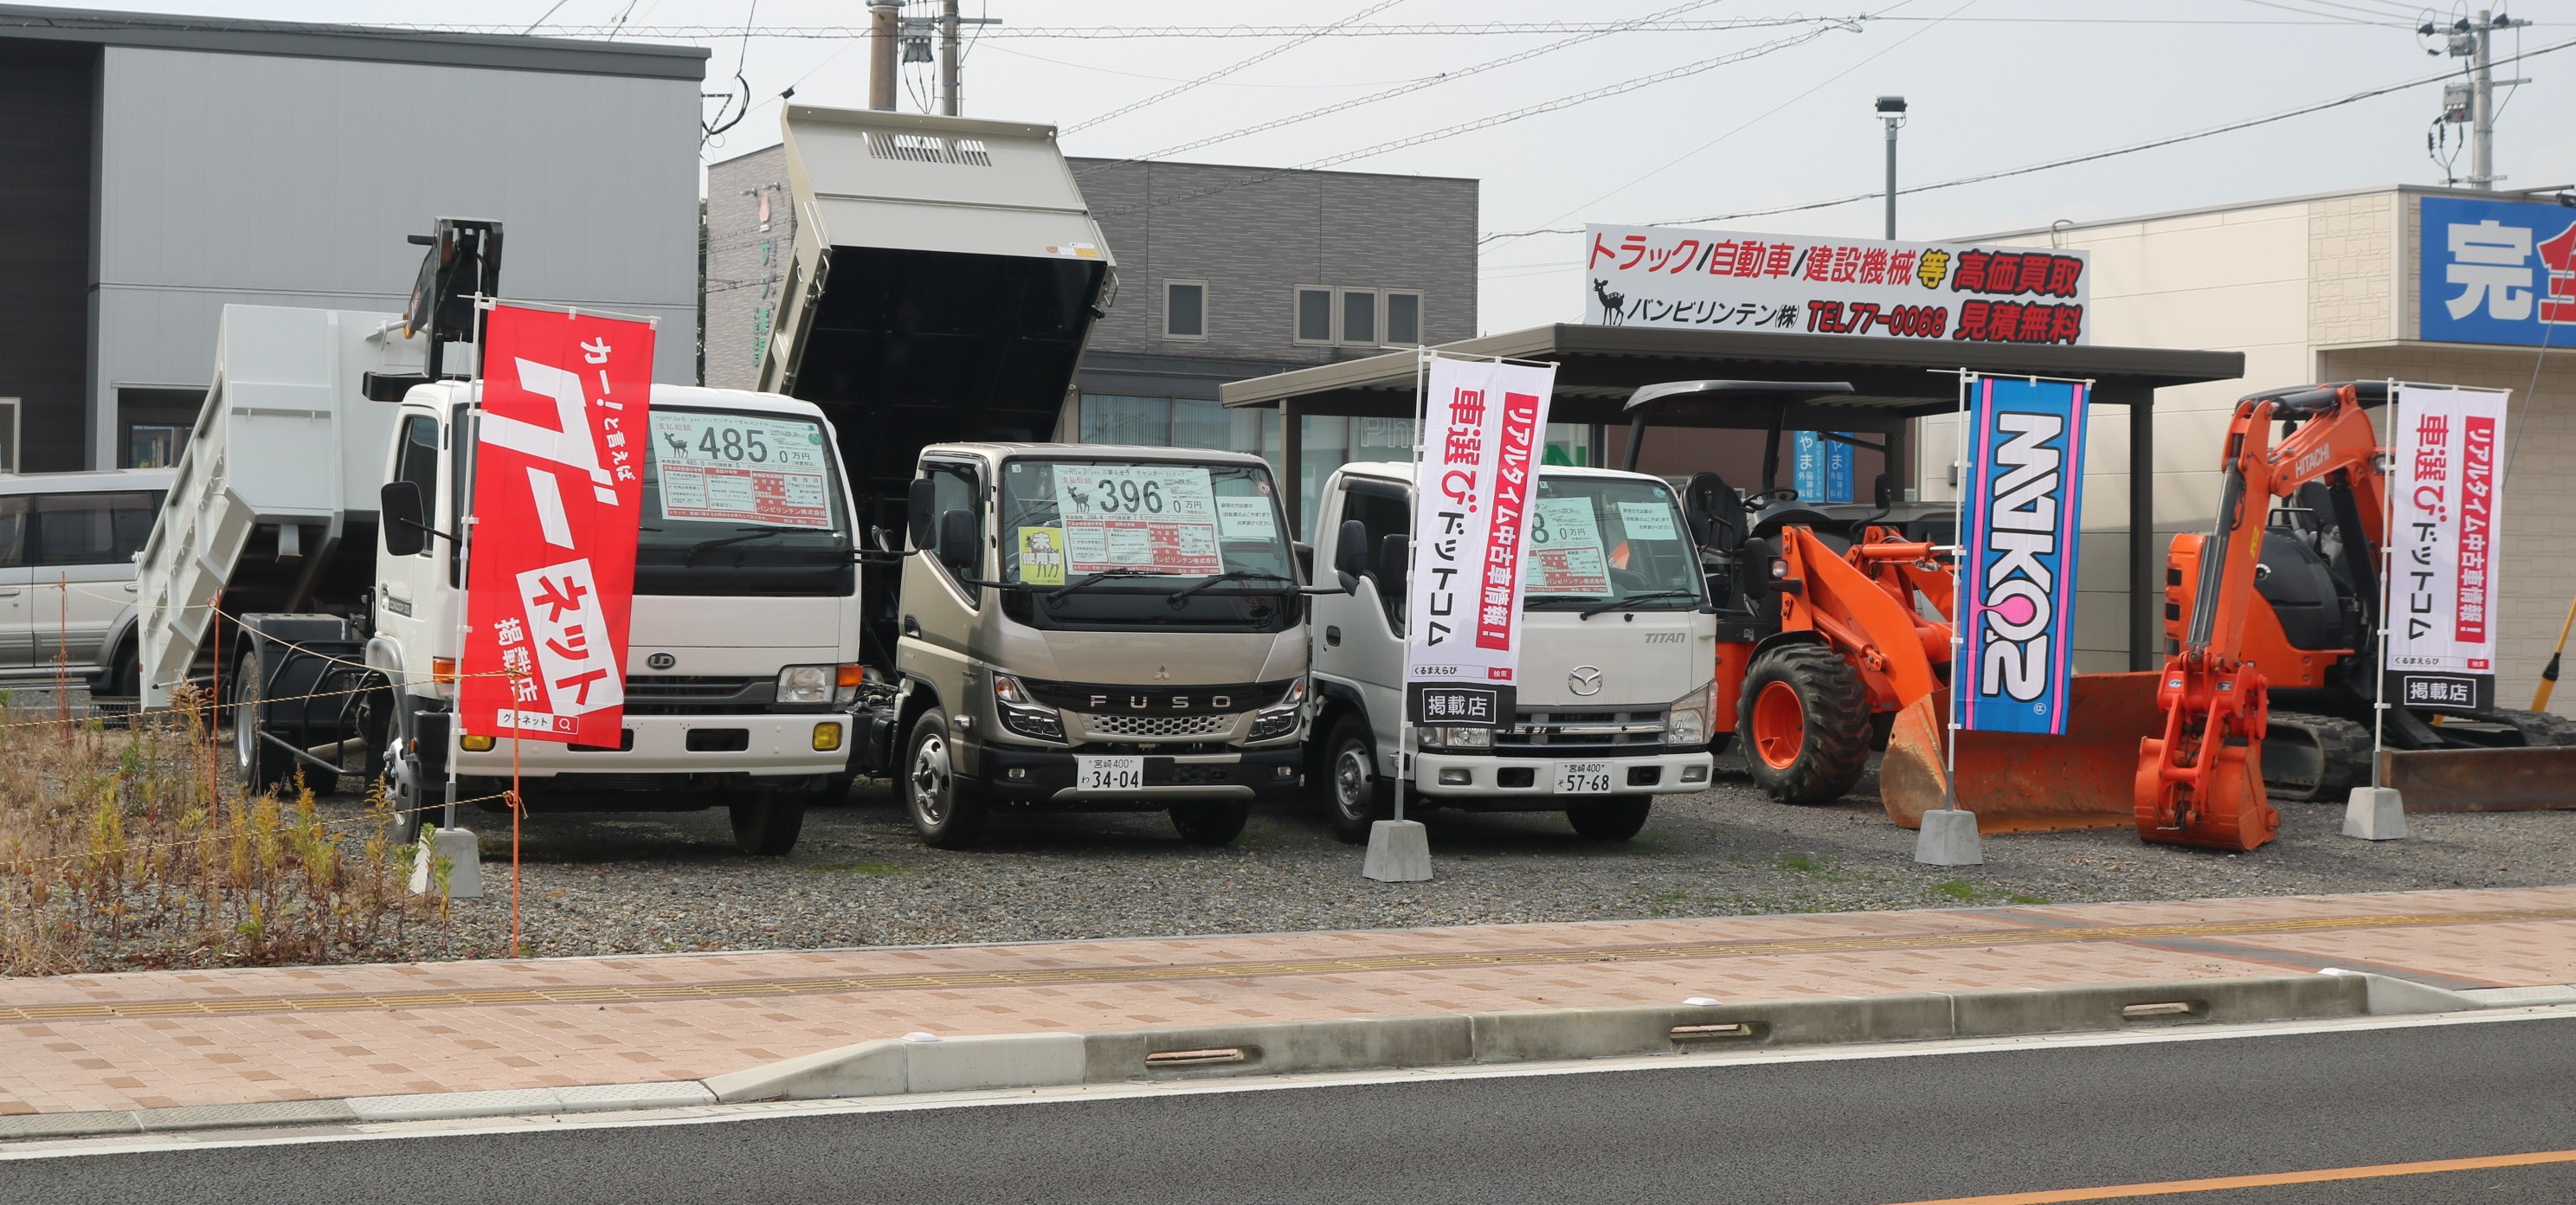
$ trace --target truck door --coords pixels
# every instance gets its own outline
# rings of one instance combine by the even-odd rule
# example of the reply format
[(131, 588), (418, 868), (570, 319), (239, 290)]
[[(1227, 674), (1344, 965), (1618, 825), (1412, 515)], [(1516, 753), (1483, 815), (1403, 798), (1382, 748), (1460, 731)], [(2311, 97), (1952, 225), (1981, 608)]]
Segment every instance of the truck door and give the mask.
[[(1331, 517), (1331, 526), (1319, 530), (1327, 541), (1318, 561), (1327, 560), (1342, 521), (1358, 520), (1366, 531), (1371, 565), (1360, 590), (1354, 595), (1329, 594), (1314, 596), (1312, 659), (1316, 672), (1357, 685), (1364, 696), (1386, 772), (1393, 773), (1403, 706), (1404, 612), (1407, 598), (1400, 541), (1390, 553), (1389, 537), (1409, 536), (1411, 508), (1405, 489), (1393, 483), (1345, 477), (1336, 497), (1328, 499), (1323, 512)], [(1322, 564), (1318, 573), (1330, 573), (1330, 564)]]
[(0, 672), (28, 669), (34, 661), (34, 639), (28, 593), (30, 570), (27, 557), (31, 497), (24, 495), (0, 496)]
[(33, 496), (31, 556), (24, 596), (33, 663), (41, 669), (61, 661), (74, 673), (85, 673), (104, 662), (107, 641), (138, 594), (134, 557), (150, 533), (158, 507), (158, 496), (149, 491), (43, 494)]
[[(956, 573), (932, 552), (906, 559), (902, 575), (898, 669), (928, 682), (951, 712), (966, 705), (962, 697), (970, 645), (979, 617), (982, 590), (958, 583)], [(934, 515), (959, 509), (975, 516), (975, 547), (987, 546), (986, 492), (979, 467), (970, 461), (923, 460), (922, 473), (935, 484)], [(984, 577), (989, 571), (981, 559), (967, 570), (967, 576)]]
[[(431, 538), (417, 555), (397, 558), (385, 552), (380, 541), (377, 553), (378, 580), (375, 629), (422, 664), (403, 664), (404, 684), (412, 686), (410, 693), (427, 693), (430, 666), (425, 663), (434, 644), (430, 626), (438, 621), (441, 576), (450, 552), (446, 540)], [(406, 409), (397, 422), (389, 479), (414, 483), (421, 492), (425, 512), (433, 526), (446, 521), (448, 510), (442, 488), (441, 424), (435, 414)]]

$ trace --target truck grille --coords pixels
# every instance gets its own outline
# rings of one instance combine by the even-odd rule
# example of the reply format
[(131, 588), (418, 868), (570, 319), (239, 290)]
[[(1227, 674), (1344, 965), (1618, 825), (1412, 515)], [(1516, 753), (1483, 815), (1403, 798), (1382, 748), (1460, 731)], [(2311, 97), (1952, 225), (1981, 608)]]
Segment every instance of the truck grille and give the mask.
[(1494, 752), (1503, 756), (1553, 756), (1630, 753), (1664, 744), (1666, 716), (1664, 708), (1622, 710), (1600, 709), (1523, 709), (1516, 710), (1514, 726), (1496, 732)]
[(1225, 733), (1233, 726), (1235, 716), (1222, 714), (1168, 715), (1110, 713), (1084, 717), (1091, 735), (1103, 737), (1177, 738), (1211, 736)]
[(724, 676), (652, 675), (627, 677), (625, 711), (632, 715), (758, 714), (771, 710), (775, 699), (775, 678)]

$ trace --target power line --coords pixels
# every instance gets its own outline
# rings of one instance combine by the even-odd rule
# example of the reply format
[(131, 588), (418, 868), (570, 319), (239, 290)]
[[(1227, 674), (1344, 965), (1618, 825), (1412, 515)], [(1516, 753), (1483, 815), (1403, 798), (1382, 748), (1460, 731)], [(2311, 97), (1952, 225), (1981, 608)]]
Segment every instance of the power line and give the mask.
[[(2444, 72), (2289, 110), (2160, 139), (2017, 168), (1999, 170), (1899, 189), (1899, 196), (1936, 191), (2102, 160), (2255, 127), (2348, 105), (2422, 85), (2452, 80), (2456, 72)], [(1730, 213), (1643, 223), (1649, 226), (1694, 225), (1821, 209), (1884, 198), (1885, 190), (1874, 190), (1829, 200)], [(1547, 228), (1489, 234), (1479, 240), (1479, 246), (1496, 241), (1543, 234), (1581, 233), (1581, 227)], [(2576, 41), (2568, 41), (2497, 61), (2512, 62), (2576, 47)]]
[[(1428, 37), (1554, 35), (1613, 32), (1723, 32), (1744, 28), (1755, 19), (1667, 19), (1644, 24), (1622, 21), (1361, 24), (1345, 26), (1287, 25), (1259, 26), (1036, 26), (979, 28), (976, 38), (1067, 40), (1218, 40), (1345, 37)], [(1961, 18), (1965, 22), (2000, 24), (2229, 27), (2238, 26), (2315, 28), (2359, 25), (2370, 22), (2337, 14), (2308, 12), (2309, 20), (2078, 16), (2008, 16)], [(682, 41), (727, 39), (742, 35), (741, 27), (710, 25), (550, 25), (547, 37), (651, 37)], [(769, 26), (750, 31), (754, 38), (790, 40), (862, 40), (873, 35), (867, 25)], [(518, 36), (529, 31), (516, 27), (441, 23), (392, 23), (349, 28), (386, 31)], [(146, 27), (147, 22), (83, 21), (84, 28)], [(284, 23), (235, 22), (235, 26), (290, 28)], [(1871, 20), (1930, 20), (1934, 18), (1892, 17), (1866, 13)], [(2569, 22), (2537, 22), (2542, 26), (2564, 26)]]
[[(1260, 63), (1324, 34), (1322, 30), (1312, 34), (1299, 36), (1237, 62), (1143, 99), (1063, 128), (1060, 134), (1071, 134), (1145, 108), (1214, 80)], [(1377, 0), (1379, 1), (1326, 29), (1344, 26), (1403, 2), (1403, 0)]]

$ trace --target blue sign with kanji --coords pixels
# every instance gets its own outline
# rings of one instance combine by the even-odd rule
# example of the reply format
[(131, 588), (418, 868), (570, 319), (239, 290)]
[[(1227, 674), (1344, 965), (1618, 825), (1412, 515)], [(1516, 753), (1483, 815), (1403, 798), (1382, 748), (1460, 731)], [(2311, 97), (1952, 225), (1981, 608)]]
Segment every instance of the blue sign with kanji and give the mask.
[(2494, 344), (2576, 346), (2576, 209), (2557, 205), (2428, 196), (2422, 197), (2418, 240), (2421, 266), (2418, 337), (2428, 341)]

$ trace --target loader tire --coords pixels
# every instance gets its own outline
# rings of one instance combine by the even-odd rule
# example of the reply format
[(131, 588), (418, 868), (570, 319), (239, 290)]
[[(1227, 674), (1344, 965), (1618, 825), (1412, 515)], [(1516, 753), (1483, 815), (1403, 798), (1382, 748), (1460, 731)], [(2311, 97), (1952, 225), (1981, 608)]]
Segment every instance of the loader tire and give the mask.
[(1797, 805), (1825, 804), (1843, 797), (1865, 772), (1873, 728), (1867, 693), (1856, 669), (1833, 651), (1811, 643), (1778, 646), (1757, 658), (1743, 682), (1737, 731), (1751, 779), (1777, 801)]
[(2262, 767), (2267, 794), (2276, 799), (2298, 802), (2342, 803), (2348, 799), (2351, 788), (2367, 780), (2373, 744), (2368, 730), (2359, 724), (2342, 718), (2272, 710), (2263, 742)]

